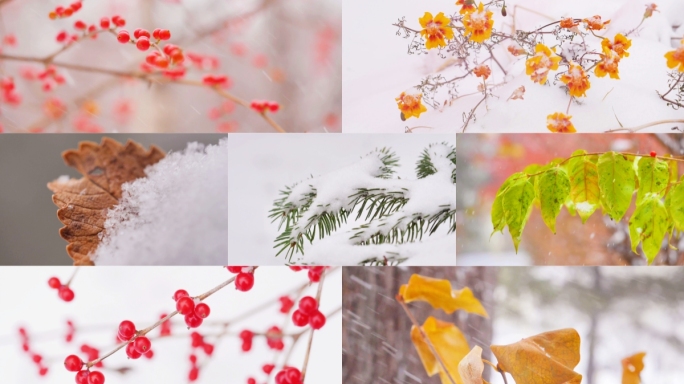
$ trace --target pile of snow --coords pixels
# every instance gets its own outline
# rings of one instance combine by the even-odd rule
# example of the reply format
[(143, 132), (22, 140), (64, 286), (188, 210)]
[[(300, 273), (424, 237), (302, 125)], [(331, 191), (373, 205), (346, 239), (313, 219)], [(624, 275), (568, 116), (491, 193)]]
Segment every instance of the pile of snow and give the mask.
[(184, 151), (169, 154), (159, 162), (145, 169), (146, 177), (123, 185), (123, 196), (119, 204), (108, 211), (102, 242), (91, 257), (97, 265), (227, 265), (227, 173), (228, 139), (224, 138), (216, 145), (205, 146), (195, 142), (189, 143)]

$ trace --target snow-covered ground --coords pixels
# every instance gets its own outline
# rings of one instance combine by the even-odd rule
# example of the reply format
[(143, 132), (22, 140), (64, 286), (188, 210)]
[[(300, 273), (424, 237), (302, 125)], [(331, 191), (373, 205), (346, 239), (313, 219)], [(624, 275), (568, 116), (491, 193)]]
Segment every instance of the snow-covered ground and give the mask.
[[(348, 0), (343, 5), (343, 132), (403, 132), (408, 127), (427, 126), (433, 129), (418, 128), (414, 132), (456, 132), (463, 124), (463, 117), (481, 98), (481, 94), (463, 97), (440, 112), (432, 108), (418, 118), (401, 121), (395, 99), (402, 91), (413, 92), (417, 84), (428, 75), (440, 73), (448, 79), (462, 74), (463, 70), (454, 67), (439, 71), (446, 60), (438, 57), (435, 49), (427, 55), (407, 55), (410, 40), (395, 35), (397, 28), (391, 25), (406, 16), (406, 26), (420, 29), (418, 19), (424, 12), (454, 14), (458, 9), (456, 5), (437, 0), (410, 1), (406, 0), (377, 0), (370, 6), (362, 0)], [(671, 109), (655, 93), (667, 91), (668, 70), (664, 56), (684, 34), (684, 3), (680, 0), (655, 1), (659, 11), (645, 21), (637, 32), (631, 35), (630, 56), (622, 59), (619, 68), (620, 80), (598, 78), (590, 71), (591, 87), (580, 101), (581, 105), (573, 103), (569, 113), (578, 132), (600, 132), (621, 127), (634, 127), (662, 119), (684, 119), (684, 111)], [(506, 51), (507, 43), (502, 43), (493, 53), (508, 73), (505, 77), (501, 70), (491, 63), (492, 74), (488, 84), (503, 84), (495, 88), (492, 97), (476, 111), (476, 120), (468, 125), (467, 132), (547, 132), (546, 116), (555, 112), (565, 112), (569, 98), (561, 87), (562, 83), (553, 84), (553, 77), (549, 76), (550, 85), (544, 86), (532, 82), (525, 72), (525, 57), (512, 55)], [(601, 14), (603, 20), (612, 19), (607, 29), (598, 33), (611, 38), (620, 32), (625, 33), (638, 25), (644, 13), (646, 1), (640, 0), (573, 1), (511, 0), (506, 2), (509, 16), (505, 17), (494, 11), (494, 29), (510, 32), (513, 12), (516, 5), (539, 12), (535, 14), (518, 7), (516, 14), (516, 29), (530, 31), (560, 17), (583, 18)], [(458, 92), (462, 95), (474, 93), (481, 79), (470, 76), (459, 83)], [(524, 100), (507, 100), (519, 86), (525, 86)], [(647, 128), (647, 132), (669, 132), (674, 124), (665, 124)], [(590, 36), (586, 39), (592, 48), (600, 48), (600, 40)], [(446, 93), (439, 93), (435, 100), (446, 101)]]
[[(279, 234), (278, 223), (272, 223), (268, 216), (275, 200), (280, 198), (279, 191), (312, 176), (324, 175), (358, 162), (361, 157), (378, 148), (388, 147), (394, 151), (400, 160), (395, 175), (401, 179), (396, 182), (409, 182), (416, 179), (415, 168), (420, 154), (428, 145), (445, 141), (455, 146), (455, 135), (404, 136), (399, 135), (233, 135), (229, 141), (229, 245), (229, 264), (234, 265), (282, 265), (287, 261), (283, 254), (277, 257), (274, 241)], [(406, 265), (455, 265), (455, 234), (446, 234), (449, 225), (445, 222), (433, 236), (423, 236), (424, 242), (405, 245), (404, 250), (411, 256)], [(336, 233), (345, 237), (347, 231), (355, 226), (354, 216), (330, 237), (314, 241), (313, 246), (305, 242), (305, 252), (315, 249), (315, 260), (306, 260), (318, 264), (341, 265), (356, 265), (370, 248), (366, 246), (340, 247), (340, 239), (334, 237)], [(388, 252), (393, 251), (394, 245), (373, 245)], [(450, 192), (432, 190), (433, 198)], [(448, 183), (452, 189), (455, 203), (455, 189), (453, 184)], [(347, 184), (352, 185), (358, 180), (350, 179)], [(363, 178), (365, 174), (359, 173), (358, 177)], [(418, 202), (426, 203), (424, 198)]]
[[(209, 290), (232, 276), (223, 267), (128, 267), (82, 268), (75, 277), (72, 287), (76, 295), (74, 301), (66, 303), (57, 298), (57, 293), (48, 287), (47, 281), (52, 275), (66, 281), (74, 267), (2, 267), (0, 271), (0, 299), (4, 309), (0, 321), (0, 359), (2, 363), (2, 382), (7, 384), (30, 383), (73, 383), (74, 374), (65, 370), (62, 362), (67, 355), (78, 352), (81, 344), (85, 342), (106, 352), (115, 346), (114, 339), (119, 322), (128, 318), (141, 328), (153, 324), (161, 313), (173, 311), (174, 307), (171, 294), (182, 287), (194, 295)], [(198, 383), (246, 383), (248, 377), (255, 377), (259, 383), (266, 383), (261, 365), (273, 362), (274, 352), (268, 349), (263, 338), (255, 337), (252, 351), (246, 354), (241, 352), (239, 339), (235, 334), (245, 329), (263, 331), (275, 324), (281, 327), (286, 318), (278, 312), (279, 304), (275, 303), (258, 314), (236, 322), (230, 330), (231, 335), (216, 343), (213, 356), (204, 363), (205, 355), (197, 353), (202, 366)], [(107, 384), (146, 383), (185, 384), (190, 367), (190, 333), (175, 316), (171, 338), (152, 340), (153, 359), (128, 360), (123, 350), (105, 360), (105, 367), (118, 368), (125, 366), (134, 369), (123, 375), (104, 369)], [(254, 288), (248, 292), (237, 292), (231, 284), (205, 300), (212, 310), (206, 322), (231, 319), (300, 286), (308, 281), (305, 272), (294, 273), (287, 268), (267, 267), (256, 270)], [(306, 382), (341, 384), (341, 317), (339, 313), (329, 319), (324, 327), (314, 335)], [(326, 276), (321, 299), (321, 311), (328, 314), (341, 306), (341, 269)], [(32, 337), (31, 347), (42, 355), (50, 369), (46, 378), (40, 378), (30, 356), (23, 354), (17, 330), (21, 326), (25, 326)], [(302, 368), (307, 343), (304, 338), (297, 344), (289, 361), (291, 365)], [(68, 318), (84, 331), (77, 331), (72, 345), (63, 343)], [(222, 328), (214, 326), (210, 330), (206, 324), (197, 329), (201, 333), (217, 334)], [(305, 290), (306, 295), (316, 295), (316, 285)], [(285, 332), (296, 332), (295, 326), (289, 326)], [(156, 337), (160, 331), (154, 330), (150, 334)]]

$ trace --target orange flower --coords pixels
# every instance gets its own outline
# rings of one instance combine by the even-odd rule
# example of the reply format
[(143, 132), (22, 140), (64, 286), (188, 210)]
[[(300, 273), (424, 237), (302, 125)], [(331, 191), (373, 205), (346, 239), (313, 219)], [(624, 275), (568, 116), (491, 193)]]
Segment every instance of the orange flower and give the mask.
[(567, 85), (570, 95), (577, 97), (586, 96), (586, 92), (590, 87), (588, 77), (581, 66), (572, 62), (569, 69), (567, 73), (561, 76), (561, 81)]
[(547, 116), (547, 129), (552, 132), (557, 133), (575, 133), (576, 129), (575, 128), (570, 120), (572, 117), (559, 112), (552, 114)]
[(595, 69), (595, 73), (597, 77), (605, 77), (606, 74), (609, 74), (611, 78), (615, 79), (619, 79), (618, 70), (618, 65), (620, 60), (620, 56), (614, 51), (604, 47), (603, 50), (602, 60), (596, 65)]
[(481, 1), (476, 11), (470, 12), (463, 17), (462, 21), (464, 25), (465, 29), (464, 35), (468, 37), (472, 42), (482, 43), (491, 37), (492, 29), (494, 22), (492, 18), (492, 12), (484, 9), (484, 5)]
[(657, 7), (656, 3), (646, 4), (646, 9), (643, 16), (644, 19), (652, 16), (654, 11), (659, 11), (656, 9)]
[(419, 119), (420, 114), (427, 111), (427, 109), (422, 103), (422, 94), (409, 95), (404, 92), (402, 92), (400, 96), (394, 100), (397, 100), (398, 107), (401, 111), (403, 119), (404, 120), (414, 116)]
[(475, 1), (473, 0), (457, 0), (456, 5), (460, 5), (461, 7), (460, 11), (459, 12), (460, 14), (464, 14), (472, 12), (476, 10)]
[(676, 50), (665, 53), (665, 57), (667, 60), (667, 66), (672, 69), (677, 68), (679, 72), (684, 72), (684, 39), (682, 39), (679, 46)]
[(618, 54), (620, 58), (629, 56), (629, 53), (627, 51), (631, 45), (631, 40), (627, 39), (623, 34), (618, 33), (612, 42), (608, 39), (603, 39), (602, 44), (604, 51), (606, 48), (614, 51)]
[(557, 70), (561, 60), (560, 56), (556, 55), (546, 46), (544, 44), (538, 43), (535, 48), (535, 55), (529, 58), (526, 62), (526, 74), (531, 76), (531, 79), (535, 82), (543, 84), (547, 81), (547, 77), (550, 70)]
[(570, 29), (579, 25), (579, 22), (575, 22), (573, 18), (563, 18), (562, 20), (561, 18), (560, 27), (563, 28)]
[(476, 76), (477, 77), (483, 77), (485, 81), (491, 74), (491, 69), (486, 65), (480, 65), (473, 70), (473, 72)]
[(450, 26), (451, 20), (445, 16), (443, 12), (438, 13), (434, 19), (431, 13), (425, 12), (424, 16), (418, 19), (423, 29), (420, 32), (426, 41), (426, 48), (430, 49), (438, 47), (444, 47), (447, 45), (445, 40), (453, 39), (454, 35), (452, 28)]
[(583, 19), (586, 25), (586, 28), (590, 30), (602, 30), (606, 25), (610, 23), (610, 19), (604, 22), (602, 22), (601, 16), (597, 15), (587, 19)]

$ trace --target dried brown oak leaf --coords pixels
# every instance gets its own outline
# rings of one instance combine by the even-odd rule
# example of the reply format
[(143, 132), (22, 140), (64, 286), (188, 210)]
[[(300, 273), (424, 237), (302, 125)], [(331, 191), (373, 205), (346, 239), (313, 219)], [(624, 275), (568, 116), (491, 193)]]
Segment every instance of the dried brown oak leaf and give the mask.
[(94, 265), (89, 256), (97, 247), (101, 238), (108, 209), (117, 204), (122, 195), (122, 184), (145, 176), (144, 168), (161, 160), (165, 156), (163, 151), (152, 145), (148, 151), (139, 144), (129, 140), (124, 146), (111, 138), (104, 137), (99, 145), (93, 142), (80, 142), (77, 150), (67, 150), (61, 154), (66, 164), (78, 170), (84, 176), (79, 179), (66, 179), (60, 178), (46, 185), (53, 193), (52, 200), (58, 207), (57, 216), (65, 226), (60, 229), (60, 236), (69, 242), (66, 248), (68, 255), (73, 259), (74, 265)]

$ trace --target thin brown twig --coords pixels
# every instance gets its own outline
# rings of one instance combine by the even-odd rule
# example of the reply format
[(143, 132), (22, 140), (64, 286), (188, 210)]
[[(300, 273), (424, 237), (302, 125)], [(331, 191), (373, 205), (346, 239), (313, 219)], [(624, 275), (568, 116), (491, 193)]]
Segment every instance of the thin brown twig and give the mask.
[(636, 132), (652, 126), (664, 124), (670, 124), (674, 123), (676, 124), (680, 123), (684, 123), (684, 119), (665, 119), (667, 120), (662, 120), (651, 122), (634, 127), (630, 127), (624, 128), (625, 127), (610, 129), (604, 132), (610, 133), (615, 132)]

